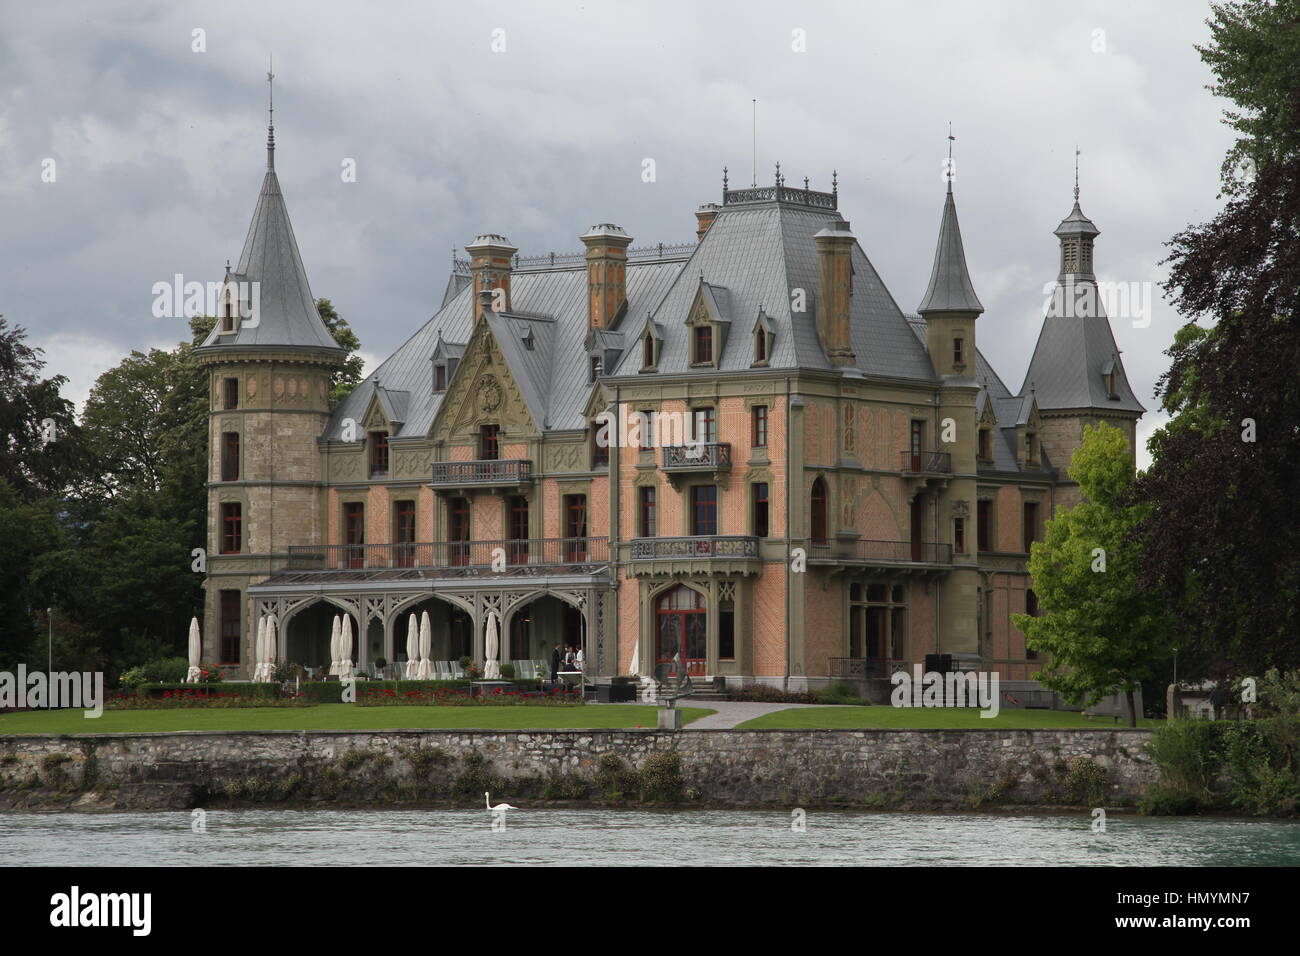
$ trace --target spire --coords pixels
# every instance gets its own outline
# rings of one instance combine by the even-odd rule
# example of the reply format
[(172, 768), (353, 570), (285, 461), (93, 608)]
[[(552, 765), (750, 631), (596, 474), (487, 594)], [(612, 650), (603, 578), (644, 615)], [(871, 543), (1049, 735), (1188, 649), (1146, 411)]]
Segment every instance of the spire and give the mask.
[[(336, 356), (344, 354), (319, 315), (307, 277), (273, 163), (273, 125), (268, 127), (268, 164), (238, 265), (226, 276), (229, 282), (237, 283), (236, 290), (243, 303), (240, 320), (232, 331), (223, 332), (219, 323), (201, 348), (251, 347), (298, 348), (329, 352)], [(268, 84), (273, 78), (273, 73), (268, 71)]]
[(938, 240), (929, 286), (917, 311), (924, 315), (928, 312), (954, 312), (983, 313), (983, 308), (974, 291), (967, 268), (952, 188), (952, 178), (950, 172)]
[(948, 149), (948, 160), (945, 175), (947, 182), (947, 190), (948, 194), (952, 194), (952, 182), (954, 177), (953, 160), (952, 151), (955, 138), (952, 132), (952, 124), (949, 120)]
[(267, 148), (267, 170), (274, 170), (274, 151), (275, 147), (273, 115), (274, 111), (273, 102), (273, 56), (271, 57), (267, 74), (269, 105), (269, 114)]

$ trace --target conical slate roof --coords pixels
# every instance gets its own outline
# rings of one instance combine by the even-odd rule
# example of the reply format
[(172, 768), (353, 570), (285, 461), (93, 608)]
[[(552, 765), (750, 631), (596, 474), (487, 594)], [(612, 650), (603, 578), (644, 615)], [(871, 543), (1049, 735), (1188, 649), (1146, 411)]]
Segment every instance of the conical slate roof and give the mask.
[(295, 347), (343, 351), (333, 338), (320, 317), (310, 288), (273, 163), (273, 139), (268, 142), (268, 165), (237, 269), (228, 276), (231, 281), (257, 284), (259, 299), (255, 326), (250, 318), (239, 322), (235, 333), (220, 334), (220, 322), (201, 347)]
[(1075, 236), (1084, 236), (1095, 237), (1100, 234), (1096, 226), (1083, 213), (1076, 197), (1072, 211), (1060, 224), (1054, 232), (1058, 237)]
[(952, 190), (949, 184), (942, 216), (940, 231), (930, 282), (918, 310), (922, 314), (929, 312), (983, 312), (983, 308), (976, 295), (968, 273)]

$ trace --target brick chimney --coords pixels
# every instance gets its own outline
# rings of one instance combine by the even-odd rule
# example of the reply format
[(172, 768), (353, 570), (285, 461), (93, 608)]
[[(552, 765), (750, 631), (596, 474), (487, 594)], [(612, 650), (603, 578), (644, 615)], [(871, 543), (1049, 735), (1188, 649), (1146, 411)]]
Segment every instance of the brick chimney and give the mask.
[(816, 323), (819, 339), (832, 365), (845, 366), (855, 364), (851, 343), (852, 264), (851, 255), (855, 240), (848, 221), (836, 220), (830, 222), (814, 236), (818, 251), (820, 271), (820, 286), (816, 312)]
[(697, 219), (697, 241), (702, 241), (705, 235), (713, 223), (721, 207), (715, 203), (704, 203), (694, 212)]
[(510, 280), (512, 269), (512, 258), (517, 250), (506, 237), (495, 234), (485, 234), (479, 236), (465, 248), (471, 259), (472, 287), (480, 304), (476, 305), (474, 314), (476, 322), (482, 315), (484, 301), (491, 307), (492, 298), (485, 299), (479, 294), (485, 291), (490, 292), (499, 288), (503, 290), (504, 296), (499, 311), (507, 311), (511, 308), (510, 293)]
[(610, 329), (618, 320), (626, 304), (626, 276), (627, 248), (633, 240), (621, 227), (608, 223), (593, 225), (580, 239), (585, 244), (588, 276), (588, 314), (589, 328)]

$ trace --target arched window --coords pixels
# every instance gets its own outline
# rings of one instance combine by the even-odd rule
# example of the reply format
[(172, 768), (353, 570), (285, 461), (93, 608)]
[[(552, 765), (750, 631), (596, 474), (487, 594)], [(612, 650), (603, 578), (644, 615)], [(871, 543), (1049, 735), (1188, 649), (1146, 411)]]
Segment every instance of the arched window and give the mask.
[(811, 493), (811, 539), (814, 544), (824, 544), (827, 540), (827, 487), (823, 477), (818, 477), (813, 485)]
[(656, 663), (663, 666), (667, 676), (678, 676), (683, 670), (693, 676), (703, 676), (707, 669), (707, 612), (703, 595), (683, 585), (679, 585), (662, 594), (655, 602)]

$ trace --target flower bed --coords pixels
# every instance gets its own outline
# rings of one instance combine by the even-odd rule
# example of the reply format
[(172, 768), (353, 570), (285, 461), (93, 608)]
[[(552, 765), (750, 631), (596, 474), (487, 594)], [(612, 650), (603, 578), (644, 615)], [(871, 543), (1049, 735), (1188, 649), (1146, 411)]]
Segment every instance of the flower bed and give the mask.
[[(371, 690), (380, 689), (391, 689), (401, 694), (411, 690), (424, 690), (430, 692), (437, 689), (463, 689), (467, 691), (470, 687), (470, 681), (378, 681), (358, 680), (355, 685), (358, 697)], [(300, 686), (301, 692), (307, 699), (317, 703), (342, 703), (341, 695), (344, 685), (342, 681), (321, 681), (317, 682), (303, 682)]]
[[(192, 708), (216, 709), (250, 707), (310, 707), (315, 703), (302, 696), (251, 694), (236, 689), (222, 690), (186, 685), (177, 689), (164, 688), (156, 695), (145, 693), (118, 692), (106, 701), (106, 708), (118, 710), (142, 710)], [(279, 691), (278, 685), (248, 685), (255, 688), (272, 687)]]
[(581, 706), (584, 702), (581, 690), (557, 689), (549, 693), (517, 689), (509, 690), (498, 688), (487, 694), (473, 695), (468, 688), (458, 689), (430, 687), (401, 690), (378, 687), (359, 687), (357, 701), (358, 706), (426, 705), (437, 706)]
[(159, 699), (176, 697), (178, 693), (191, 692), (210, 695), (224, 694), (252, 698), (256, 697), (273, 699), (281, 696), (281, 684), (271, 682), (249, 683), (245, 682), (229, 683), (216, 682), (204, 684), (200, 683), (169, 682), (167, 683), (147, 683), (138, 685), (133, 689), (136, 696)]

